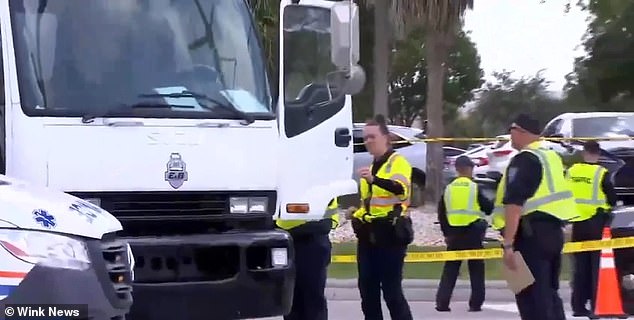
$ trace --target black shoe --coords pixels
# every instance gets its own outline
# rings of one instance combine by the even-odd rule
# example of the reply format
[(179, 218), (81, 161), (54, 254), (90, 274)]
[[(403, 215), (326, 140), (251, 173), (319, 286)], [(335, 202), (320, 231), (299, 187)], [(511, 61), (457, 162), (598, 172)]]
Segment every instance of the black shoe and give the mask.
[(573, 311), (573, 317), (588, 317), (590, 315), (590, 311), (588, 310), (580, 310), (578, 311)]
[(451, 312), (451, 309), (448, 307), (439, 307), (437, 306), (435, 307), (436, 311), (441, 312)]
[(481, 307), (469, 307), (469, 310), (467, 311), (472, 312), (480, 312), (482, 311)]

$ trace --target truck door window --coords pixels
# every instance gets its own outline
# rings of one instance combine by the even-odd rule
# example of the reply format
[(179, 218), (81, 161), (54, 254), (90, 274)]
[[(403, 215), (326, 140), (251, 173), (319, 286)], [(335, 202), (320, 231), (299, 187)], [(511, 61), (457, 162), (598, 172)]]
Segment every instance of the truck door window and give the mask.
[(336, 70), (336, 66), (331, 62), (330, 11), (324, 8), (313, 7), (313, 9), (297, 11), (284, 9), (284, 34), (283, 38), (284, 54), (283, 78), (284, 88), (285, 118), (286, 136), (291, 137), (306, 131), (333, 116), (343, 108), (345, 100), (345, 96), (338, 97), (338, 92), (332, 83), (332, 72)]

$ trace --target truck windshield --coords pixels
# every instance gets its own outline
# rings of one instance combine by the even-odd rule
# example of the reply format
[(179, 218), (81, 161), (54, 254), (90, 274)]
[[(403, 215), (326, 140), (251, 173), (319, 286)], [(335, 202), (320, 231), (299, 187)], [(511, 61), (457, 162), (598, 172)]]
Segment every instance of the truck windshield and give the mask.
[(223, 118), (237, 116), (230, 109), (234, 107), (255, 117), (272, 117), (272, 104), (263, 55), (249, 8), (244, 0), (9, 0), (21, 102), (24, 112), (30, 116), (80, 117), (89, 114), (167, 118)]
[(623, 136), (629, 136), (634, 137), (634, 114), (632, 115), (615, 116), (607, 117), (578, 118), (572, 120), (573, 134), (574, 137), (600, 137)]

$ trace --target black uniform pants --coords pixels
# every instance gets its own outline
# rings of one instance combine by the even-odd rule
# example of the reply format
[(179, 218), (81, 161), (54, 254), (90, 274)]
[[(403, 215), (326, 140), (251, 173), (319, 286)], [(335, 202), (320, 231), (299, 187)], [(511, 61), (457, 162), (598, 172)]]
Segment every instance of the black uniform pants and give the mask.
[(331, 261), (331, 243), (327, 234), (315, 234), (307, 237), (293, 237), (295, 257), (296, 278), (295, 283), (292, 307), (290, 313), (283, 318), (286, 320), (324, 320), (328, 319), (327, 301), (325, 295), (325, 291), (327, 276), (327, 268)]
[[(598, 269), (600, 261), (600, 251), (591, 251), (587, 252), (573, 253), (573, 277), (571, 301), (571, 306), (574, 313), (581, 313), (587, 310), (586, 303), (590, 301), (592, 310), (594, 309), (598, 276)], [(596, 214), (590, 219), (574, 223), (572, 230), (572, 241), (600, 240), (602, 237), (602, 230), (606, 219), (604, 215), (600, 214)]]
[(534, 283), (516, 295), (517, 306), (522, 320), (566, 320), (561, 298), (558, 293), (559, 287), (559, 279), (561, 267), (562, 253), (564, 242), (564, 237), (561, 224), (553, 221), (534, 221), (529, 223), (531, 231), (529, 236), (523, 233), (523, 228), (519, 227), (514, 249), (520, 252), (535, 279)]
[(383, 292), (383, 296), (392, 320), (411, 320), (413, 319), (409, 305), (405, 298), (402, 287), (402, 272), (407, 248), (405, 245), (383, 246), (376, 246), (369, 244), (359, 244), (357, 248), (358, 283), (361, 299), (361, 307), (365, 316), (365, 320), (383, 320), (383, 316), (381, 304), (381, 291)]
[[(481, 223), (477, 222), (470, 226), (459, 228), (455, 228), (455, 234), (447, 236), (447, 250), (451, 251), (460, 250), (483, 249), (483, 240), (486, 230), (486, 223)], [(459, 273), (460, 268), (462, 261), (448, 261), (445, 262), (436, 297), (436, 307), (442, 309), (449, 308), (451, 298)], [(480, 309), (485, 299), (485, 265), (484, 260), (468, 260), (468, 266), (471, 289), (471, 295), (469, 301), (470, 308), (475, 309)]]

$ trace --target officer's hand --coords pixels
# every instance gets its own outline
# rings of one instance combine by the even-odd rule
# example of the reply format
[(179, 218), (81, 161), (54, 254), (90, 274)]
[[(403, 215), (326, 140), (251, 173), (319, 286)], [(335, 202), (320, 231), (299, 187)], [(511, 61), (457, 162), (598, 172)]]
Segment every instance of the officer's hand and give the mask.
[(511, 270), (515, 270), (517, 269), (517, 265), (515, 259), (514, 251), (510, 249), (504, 249), (503, 256), (503, 261), (506, 267)]
[(373, 176), (370, 168), (369, 167), (360, 168), (358, 172), (360, 176), (370, 183), (372, 183), (373, 179)]

